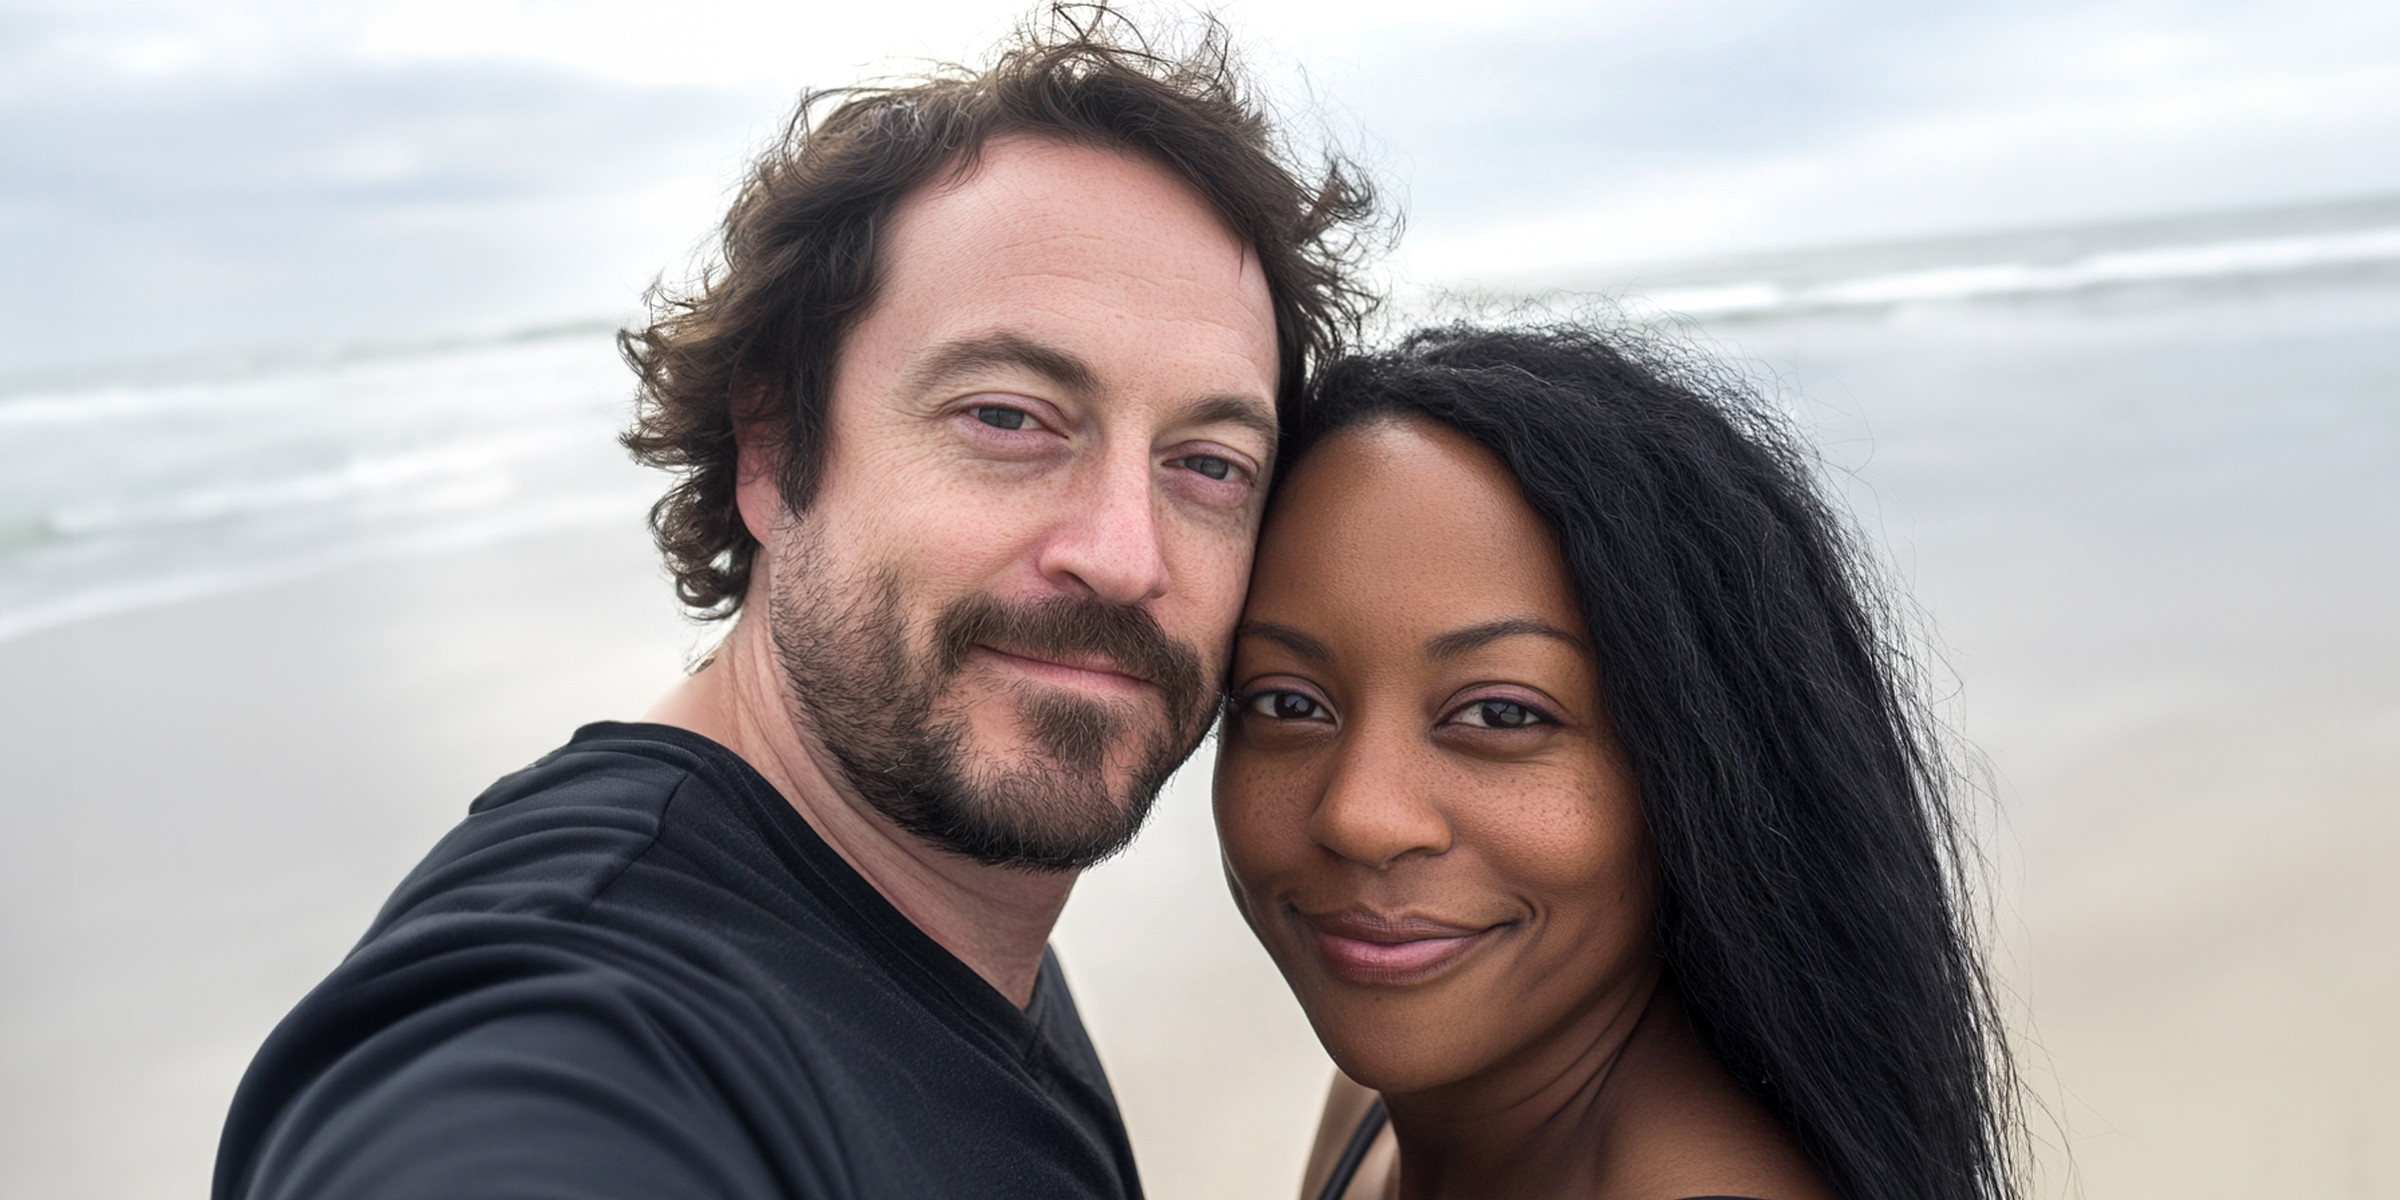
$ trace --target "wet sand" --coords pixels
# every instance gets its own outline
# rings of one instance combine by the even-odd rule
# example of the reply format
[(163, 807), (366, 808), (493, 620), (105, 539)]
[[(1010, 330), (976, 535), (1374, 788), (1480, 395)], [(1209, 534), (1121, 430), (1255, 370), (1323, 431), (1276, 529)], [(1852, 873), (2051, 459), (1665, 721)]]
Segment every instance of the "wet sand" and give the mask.
[(2400, 891), (2400, 621), (2400, 288), (2371, 280), (2356, 287), (2261, 289), (2208, 296), (2100, 295), (2072, 303), (1942, 309), (1718, 327), (1718, 337), (1780, 373), (1833, 461), (1855, 469), (1850, 496), (1931, 622), (1963, 733), (1990, 766), (1995, 960), (2013, 996), (2040, 1167), (2035, 1195), (2119, 1198), (2400, 1195), (2400, 1102), (2386, 1082), (2400, 1066)]
[(0, 958), (7, 1060), (0, 1087), (0, 1194), (59, 1198), (205, 1195), (216, 1130), (235, 1080), (272, 1024), (341, 957), (400, 878), (492, 778), (543, 753), (587, 717), (636, 712), (677, 670), (684, 636), (635, 532), (501, 543), (448, 557), (385, 562), (280, 587), (77, 624), (0, 645), (0, 755), (9, 765)]
[[(2047, 1198), (2400, 1197), (2399, 898), (2391, 881), (2400, 832), (2400, 636), (2387, 610), (2400, 589), (2400, 371), (2392, 319), (2274, 343), (2275, 324), (2247, 311), (2153, 345), (2128, 324), (1885, 327), (1856, 321), (1734, 330), (1738, 350), (1791, 368), (1835, 457), (1854, 453), (1863, 508), (1940, 630), (1964, 728), (1994, 769), (1996, 954), (2015, 996)], [(634, 715), (675, 678), (691, 642), (640, 533), (629, 524), (345, 569), (292, 584), (87, 622), (0, 643), (0, 806), (12, 831), (0, 868), (0, 1195), (130, 1198), (201, 1195), (223, 1106), (249, 1054), (277, 1018), (341, 956), (389, 889), (491, 778), (549, 750), (584, 720)], [(1186, 770), (1138, 849), (1085, 880), (1057, 940), (1126, 1111), (1151, 1193), (1164, 1199), (1291, 1195), (1327, 1063), (1223, 895), (1201, 771)], [(2208, 357), (2231, 331), (2250, 330), (2245, 359)], [(2268, 385), (2288, 390), (2255, 411), (2226, 400)], [(1876, 357), (1899, 336), (1919, 357)], [(2271, 363), (2247, 380), (2231, 361)]]

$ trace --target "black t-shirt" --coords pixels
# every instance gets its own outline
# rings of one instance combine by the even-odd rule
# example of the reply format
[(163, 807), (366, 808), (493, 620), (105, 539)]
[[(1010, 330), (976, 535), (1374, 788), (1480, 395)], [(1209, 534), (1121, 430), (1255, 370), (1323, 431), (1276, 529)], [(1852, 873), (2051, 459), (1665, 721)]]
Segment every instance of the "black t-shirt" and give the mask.
[(495, 785), (399, 888), (359, 946), (268, 1038), (239, 1088), (219, 1150), (217, 1200), (434, 1197), (1139, 1197), (1140, 1189), (1116, 1104), (1054, 958), (1046, 955), (1029, 1009), (1021, 1011), (887, 904), (746, 763), (703, 737), (663, 726), (602, 724), (582, 728), (565, 748)]

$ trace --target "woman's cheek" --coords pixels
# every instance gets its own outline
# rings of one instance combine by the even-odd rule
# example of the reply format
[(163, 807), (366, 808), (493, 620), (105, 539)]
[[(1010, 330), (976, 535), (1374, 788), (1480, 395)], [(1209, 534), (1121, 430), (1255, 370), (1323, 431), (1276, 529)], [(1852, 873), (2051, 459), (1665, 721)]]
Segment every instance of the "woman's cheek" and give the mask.
[(1457, 806), (1462, 840), (1471, 841), (1518, 885), (1540, 891), (1587, 894), (1596, 890), (1617, 891), (1623, 872), (1637, 869), (1647, 851), (1637, 805), (1608, 787), (1594, 788), (1595, 774), (1573, 770), (1544, 770), (1538, 775), (1519, 771), (1506, 781), (1481, 780), (1474, 790), (1480, 803)]
[(1271, 796), (1270, 776), (1253, 752), (1234, 744), (1232, 734), (1221, 748), (1215, 806), (1221, 844), (1237, 899), (1248, 909), (1259, 900), (1266, 870), (1276, 857), (1273, 849), (1284, 839), (1278, 828), (1285, 823), (1276, 816), (1280, 806)]
[(1241, 818), (1238, 851), (1241, 857), (1239, 867), (1263, 885), (1273, 882), (1290, 882), (1292, 873), (1308, 859), (1304, 814), (1298, 814), (1279, 797), (1251, 804)]

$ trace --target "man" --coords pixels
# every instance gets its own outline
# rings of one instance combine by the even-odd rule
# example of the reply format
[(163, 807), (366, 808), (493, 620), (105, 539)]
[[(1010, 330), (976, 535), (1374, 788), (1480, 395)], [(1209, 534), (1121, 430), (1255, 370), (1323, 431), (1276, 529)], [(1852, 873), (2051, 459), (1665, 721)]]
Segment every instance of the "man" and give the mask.
[(687, 604), (734, 622), (715, 654), (638, 725), (589, 725), (565, 748), (494, 787), (394, 896), (356, 952), (270, 1037), (238, 1093), (219, 1154), (217, 1196), (1134, 1196), (1140, 1187), (1109, 1088), (1045, 941), (1079, 871), (1127, 844), (1160, 786), (1208, 727), (1275, 451), (1279, 407), (1359, 316), (1336, 231), (1366, 214), (1366, 198), (1336, 169), (1305, 185), (1284, 168), (1229, 73), (1219, 32), (1183, 59), (1135, 50), (1105, 12), (1101, 26), (1021, 39), (987, 72), (849, 94), (814, 124), (808, 104), (748, 181), (725, 222), (723, 265), (624, 343), (643, 384), (635, 454), (683, 473), (652, 519)]

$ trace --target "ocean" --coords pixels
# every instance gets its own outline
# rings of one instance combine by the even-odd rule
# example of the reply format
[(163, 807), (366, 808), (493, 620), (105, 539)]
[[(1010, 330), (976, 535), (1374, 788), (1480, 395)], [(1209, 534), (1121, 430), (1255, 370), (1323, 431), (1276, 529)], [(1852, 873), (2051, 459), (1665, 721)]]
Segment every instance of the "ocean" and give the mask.
[[(2067, 418), (2094, 477), (2131, 483), (2107, 451), (2175, 458), (2185, 471), (2225, 450), (2289, 449), (2302, 491), (2323, 483), (2310, 438), (2371, 476), (2388, 465), (2392, 312), (2400, 291), (2400, 197), (2343, 203), (1699, 261), (1523, 282), (1525, 289), (1613, 297), (1620, 316), (1692, 332), (1838, 428), (1825, 430), (1836, 463), (1862, 440), (1873, 442), (1881, 478), (1925, 439)], [(252, 587), (353, 563), (610, 520), (649, 501), (658, 481), (628, 466), (610, 438), (629, 412), (629, 375), (616, 360), (605, 321), (502, 336), (413, 345), (317, 347), (203, 361), (98, 367), (71, 378), (0, 379), (0, 641), (92, 616)], [(2042, 467), (2047, 484), (2074, 484), (2064, 456)], [(2315, 385), (2357, 368), (2362, 389)], [(2008, 502), (2037, 503), (2060, 494), (2049, 485)], [(1954, 501), (1935, 486), (1923, 498), (1938, 508)], [(2171, 397), (2157, 385), (2188, 374)]]
[(73, 385), (46, 380), (0, 392), (0, 641), (83, 619), (259, 587), (364, 561), (433, 553), (505, 538), (604, 522), (642, 511), (658, 488), (612, 441), (630, 412), (629, 374), (617, 360), (608, 324), (586, 323), (552, 330), (426, 345), (333, 347), (214, 361), (104, 369)]

